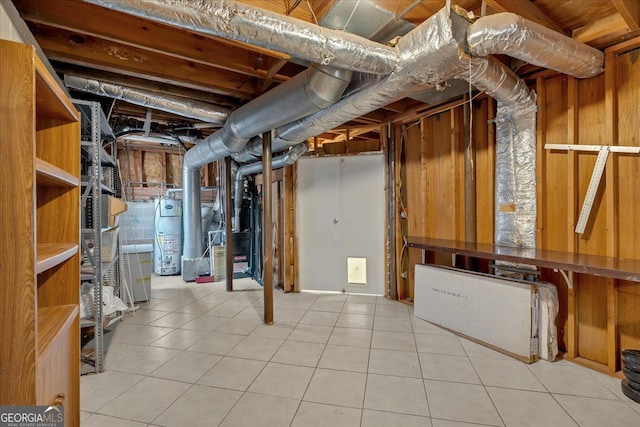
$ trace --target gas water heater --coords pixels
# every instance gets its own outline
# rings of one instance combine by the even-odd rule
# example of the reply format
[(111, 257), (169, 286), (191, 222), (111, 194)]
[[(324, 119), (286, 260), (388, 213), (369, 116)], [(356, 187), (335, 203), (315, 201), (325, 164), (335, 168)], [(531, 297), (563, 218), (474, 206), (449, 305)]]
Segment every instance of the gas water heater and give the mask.
[(160, 275), (175, 275), (180, 273), (182, 246), (182, 201), (168, 198), (155, 199), (155, 209), (154, 272)]

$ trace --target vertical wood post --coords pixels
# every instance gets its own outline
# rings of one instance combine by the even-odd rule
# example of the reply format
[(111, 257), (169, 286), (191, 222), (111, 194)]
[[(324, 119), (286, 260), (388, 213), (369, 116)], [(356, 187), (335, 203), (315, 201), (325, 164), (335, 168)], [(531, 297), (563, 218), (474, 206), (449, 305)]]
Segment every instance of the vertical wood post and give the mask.
[[(575, 253), (579, 250), (575, 229), (577, 219), (579, 175), (578, 174), (578, 151), (569, 151), (568, 154), (567, 176), (568, 222), (567, 232), (568, 252)], [(567, 335), (565, 338), (569, 358), (574, 358), (579, 355), (578, 342), (578, 289), (579, 279), (577, 275), (573, 275), (574, 279), (574, 288), (568, 290), (568, 308)], [(570, 144), (579, 144), (579, 108), (578, 83), (577, 79), (569, 76), (567, 81), (568, 103), (568, 110), (567, 115), (568, 121), (567, 132), (568, 130), (567, 141)], [(539, 141), (538, 145), (543, 148), (546, 141)]]
[[(609, 156), (605, 170), (605, 195), (607, 232), (606, 237), (606, 256), (611, 257), (618, 257), (618, 228), (616, 207), (618, 206), (618, 185), (616, 181), (618, 174), (618, 166), (617, 156)], [(618, 145), (618, 116), (615, 65), (615, 52), (607, 51), (605, 55), (605, 115), (606, 145)], [(607, 356), (609, 372), (617, 372), (619, 365), (618, 356), (619, 352), (617, 324), (617, 279), (607, 278)]]
[(262, 162), (263, 168), (262, 212), (263, 267), (264, 307), (264, 323), (269, 325), (273, 324), (273, 273), (272, 250), (272, 163), (271, 140), (271, 131), (263, 132)]
[(229, 292), (233, 291), (233, 280), (234, 262), (232, 236), (232, 224), (233, 212), (232, 195), (231, 158), (226, 156), (225, 161), (225, 184), (224, 188), (225, 192), (225, 225), (226, 247), (226, 290)]
[(388, 279), (386, 284), (385, 295), (394, 300), (398, 300), (396, 246), (397, 220), (396, 215), (398, 211), (397, 207), (396, 188), (396, 182), (395, 182), (397, 162), (396, 153), (396, 126), (389, 122), (386, 126), (381, 127), (381, 139), (386, 161), (386, 189), (387, 211), (387, 230), (386, 241), (388, 265)]
[[(471, 104), (474, 100), (469, 100), (469, 107), (463, 106), (464, 145), (464, 208), (464, 231), (465, 241), (470, 242), (477, 242), (476, 193), (476, 176), (475, 167), (476, 161), (475, 148), (472, 142), (471, 116), (472, 112), (472, 108)], [(465, 257), (465, 269), (471, 270), (473, 265), (470, 257)], [(465, 95), (465, 100), (469, 99), (469, 95)]]

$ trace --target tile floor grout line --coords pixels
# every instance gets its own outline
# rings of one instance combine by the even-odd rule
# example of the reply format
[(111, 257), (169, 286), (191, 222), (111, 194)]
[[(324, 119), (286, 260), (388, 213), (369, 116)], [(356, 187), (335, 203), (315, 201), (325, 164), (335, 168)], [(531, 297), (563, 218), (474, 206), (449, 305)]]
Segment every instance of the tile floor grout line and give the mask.
[[(191, 386), (186, 389), (183, 393), (176, 397), (176, 399), (172, 402), (150, 422), (147, 424), (152, 424), (163, 414), (170, 408), (184, 395), (197, 384), (193, 383), (192, 382)], [(171, 380), (166, 380), (169, 381), (173, 381)]]
[[(433, 422), (431, 421), (432, 415), (432, 411), (428, 393), (426, 385), (426, 380), (424, 377), (424, 373), (422, 370), (422, 363), (420, 359), (420, 354), (418, 351), (417, 346), (417, 342), (416, 345), (416, 354), (420, 371), (421, 379), (422, 384), (425, 395), (425, 399), (427, 404), (427, 408), (429, 412), (429, 416), (431, 425), (433, 425)], [(413, 323), (412, 325), (412, 332), (414, 335), (414, 342), (415, 340), (415, 333), (413, 330)]]
[[(320, 362), (328, 344), (328, 342), (336, 326), (334, 325), (329, 336), (319, 357), (315, 367), (313, 368), (313, 372), (305, 389), (301, 396), (301, 397), (295, 412), (289, 424), (290, 427), (291, 427), (296, 417), (301, 406), (305, 396), (316, 373)], [(301, 316), (301, 321), (309, 310), (305, 310), (305, 315)]]
[[(165, 327), (171, 331), (148, 344), (130, 343), (121, 342), (116, 339), (114, 342), (122, 346), (123, 353), (121, 358), (130, 352), (136, 352), (142, 348), (171, 350), (176, 352), (167, 360), (163, 362), (150, 373), (142, 374), (135, 374), (140, 376), (140, 379), (125, 390), (119, 392), (103, 405), (95, 412), (83, 411), (83, 414), (88, 414), (85, 420), (95, 415), (99, 415), (103, 417), (112, 417), (111, 415), (103, 414), (96, 412), (103, 409), (109, 405), (140, 382), (148, 378), (169, 381), (173, 381), (187, 386), (186, 390), (168, 405), (149, 425), (155, 421), (196, 385), (209, 388), (216, 388), (224, 390), (232, 390), (239, 393), (238, 399), (221, 419), (220, 423), (224, 422), (238, 404), (247, 394), (252, 393), (268, 396), (276, 396), (272, 394), (251, 392), (248, 390), (255, 382), (258, 377), (263, 373), (267, 365), (271, 363), (281, 365), (306, 366), (273, 361), (273, 359), (277, 353), (284, 345), (287, 341), (309, 344), (307, 341), (299, 341), (289, 338), (298, 326), (302, 325), (309, 326), (327, 326), (325, 325), (316, 325), (301, 323), (300, 322), (309, 312), (332, 313), (337, 313), (337, 318), (330, 328), (327, 339), (322, 342), (323, 346), (322, 351), (313, 368), (313, 372), (308, 382), (289, 423), (290, 427), (298, 414), (305, 396), (309, 389), (314, 376), (319, 368), (320, 362), (325, 354), (332, 336), (339, 329), (351, 329), (361, 331), (369, 331), (369, 340), (368, 347), (352, 346), (350, 340), (345, 344), (332, 344), (339, 347), (367, 348), (368, 352), (367, 363), (365, 377), (364, 392), (360, 409), (360, 425), (364, 425), (364, 406), (366, 399), (369, 373), (371, 362), (374, 333), (379, 332), (393, 334), (402, 332), (404, 331), (385, 331), (381, 329), (376, 329), (376, 321), (380, 321), (384, 323), (391, 322), (394, 329), (398, 325), (402, 325), (404, 320), (395, 321), (385, 320), (389, 318), (405, 319), (405, 316), (387, 316), (395, 310), (393, 308), (384, 310), (384, 314), (376, 314), (378, 307), (382, 307), (385, 302), (379, 302), (377, 296), (373, 300), (373, 304), (374, 311), (372, 315), (372, 324), (371, 328), (355, 328), (351, 325), (337, 326), (339, 317), (344, 314), (363, 315), (369, 316), (369, 313), (351, 313), (344, 310), (349, 300), (349, 294), (342, 302), (341, 311), (337, 312), (314, 310), (311, 307), (320, 299), (320, 295), (317, 295), (306, 309), (302, 310), (293, 307), (292, 310), (298, 310), (304, 313), (296, 322), (281, 322), (284, 323), (289, 323), (293, 326), (283, 338), (274, 338), (267, 336), (260, 338), (281, 339), (281, 343), (267, 361), (263, 361), (265, 364), (260, 371), (246, 388), (242, 391), (207, 385), (198, 383), (210, 370), (215, 368), (224, 358), (233, 357), (228, 355), (244, 340), (251, 336), (261, 337), (259, 334), (252, 335), (263, 324), (259, 323), (246, 334), (229, 334), (225, 332), (215, 332), (222, 324), (211, 331), (194, 331), (204, 333), (204, 335), (186, 348), (172, 349), (173, 348), (154, 346), (153, 344), (167, 335), (179, 330), (184, 331), (189, 329), (182, 329), (182, 325), (176, 328), (172, 327)], [(624, 408), (629, 408), (630, 413), (639, 413), (635, 407), (631, 406), (631, 402), (624, 401), (611, 387), (613, 387), (612, 382), (606, 382), (593, 374), (590, 370), (584, 369), (587, 373), (586, 377), (594, 381), (599, 387), (608, 392), (612, 397), (582, 396), (564, 393), (552, 393), (534, 372), (530, 365), (526, 365), (528, 372), (532, 374), (541, 385), (544, 391), (524, 389), (517, 387), (512, 388), (508, 386), (492, 386), (485, 384), (485, 381), (481, 378), (475, 365), (472, 360), (469, 351), (465, 346), (462, 346), (464, 356), (450, 355), (437, 353), (423, 352), (426, 354), (436, 354), (446, 357), (466, 357), (478, 377), (483, 388), (489, 397), (502, 423), (506, 423), (487, 389), (492, 388), (507, 390), (517, 390), (521, 391), (546, 394), (550, 395), (554, 402), (562, 408), (563, 412), (567, 414), (571, 420), (579, 424), (557, 398), (561, 396), (569, 396), (581, 399), (593, 399), (598, 402), (624, 402)], [(167, 378), (155, 377), (153, 373), (165, 366), (181, 354), (188, 351), (192, 353), (212, 355), (219, 358), (208, 370), (193, 382), (178, 380), (172, 380)], [(236, 343), (223, 355), (204, 351), (192, 350), (190, 348), (206, 337), (216, 333), (225, 335), (242, 337), (241, 341)], [(226, 319), (223, 324), (227, 322), (231, 319), (245, 319), (250, 320), (255, 318), (250, 313), (254, 303), (259, 300), (259, 297), (250, 301), (246, 299), (252, 299), (255, 293), (251, 292), (247, 292), (226, 298), (214, 307), (217, 307), (226, 302), (233, 301), (236, 297), (234, 304), (246, 305), (241, 310), (236, 312), (230, 317), (222, 316), (218, 316)], [(418, 350), (416, 342), (416, 334), (429, 336), (442, 335), (429, 333), (424, 334), (416, 330), (410, 310), (406, 313), (409, 319), (411, 331), (415, 348), (416, 349), (408, 351), (405, 349), (379, 349), (385, 351), (417, 354), (418, 362), (418, 366), (420, 373), (420, 378), (423, 383), (423, 387), (429, 410), (429, 419), (437, 420), (442, 418), (432, 418), (431, 405), (426, 386), (426, 379), (423, 374), (420, 357), (421, 353)], [(164, 314), (160, 317), (148, 323), (140, 324), (132, 322), (128, 325), (134, 325), (128, 333), (133, 333), (136, 326), (139, 327), (147, 326), (153, 328), (163, 328), (163, 326), (158, 326), (148, 324), (159, 320), (171, 314), (190, 314), (194, 315), (193, 320), (205, 315), (213, 315), (209, 312), (214, 309), (212, 308), (200, 314), (178, 312), (185, 307), (183, 306), (167, 312), (162, 311)], [(183, 289), (173, 297), (165, 300), (166, 306), (177, 305), (170, 302), (174, 299), (187, 299), (189, 294), (196, 288)], [(199, 301), (203, 298), (219, 293), (216, 288), (212, 291), (197, 298), (186, 305)], [(405, 375), (388, 374), (375, 374), (377, 375), (401, 378), (417, 378), (415, 377), (405, 377)], [(321, 368), (336, 372), (356, 372), (349, 369)], [(294, 301), (294, 297), (283, 298), (278, 305), (279, 306), (289, 301), (295, 306)], [(110, 368), (112, 371), (124, 374), (134, 374), (133, 372), (119, 371), (117, 367), (120, 362), (116, 362), (116, 368)], [(173, 289), (168, 284), (163, 282), (160, 289), (165, 290)], [(329, 404), (318, 402), (311, 402), (318, 405), (334, 406), (341, 407), (342, 405)], [(488, 357), (474, 357), (473, 359), (485, 359), (498, 360), (498, 358)], [(405, 413), (374, 409), (377, 411), (386, 412), (393, 414), (403, 414)], [(457, 381), (434, 380), (429, 380), (438, 382), (451, 383), (458, 383)], [(240, 356), (238, 359), (251, 360), (257, 360)], [(251, 289), (252, 284), (246, 285), (247, 291)], [(453, 335), (457, 337), (457, 342), (461, 344), (460, 337)], [(112, 418), (127, 420), (118, 416)], [(350, 406), (343, 406), (347, 408), (355, 409)], [(132, 365), (132, 370), (136, 367)], [(573, 373), (571, 369), (567, 371)], [(148, 309), (153, 310), (152, 306)], [(468, 383), (459, 383), (460, 384), (470, 384)], [(359, 332), (357, 336), (361, 336)], [(404, 414), (409, 416), (412, 414)]]

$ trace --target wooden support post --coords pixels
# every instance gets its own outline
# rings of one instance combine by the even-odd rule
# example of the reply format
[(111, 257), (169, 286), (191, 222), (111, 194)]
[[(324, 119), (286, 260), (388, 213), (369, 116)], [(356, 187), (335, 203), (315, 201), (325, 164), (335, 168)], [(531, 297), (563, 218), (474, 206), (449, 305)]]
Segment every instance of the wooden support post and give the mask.
[(294, 219), (295, 211), (293, 188), (293, 167), (285, 167), (283, 184), (284, 186), (283, 206), (284, 242), (283, 248), (284, 288), (285, 292), (290, 292), (295, 290), (294, 271), (294, 238), (295, 232)]
[[(453, 186), (455, 195), (454, 199), (455, 207), (454, 212), (455, 218), (452, 230), (455, 240), (466, 241), (465, 230), (465, 185), (465, 179), (464, 150), (460, 151), (461, 141), (461, 125), (462, 119), (459, 108), (450, 111), (450, 134), (451, 138), (450, 145), (450, 154), (452, 169), (452, 176), (454, 180)], [(423, 155), (425, 163), (428, 159)]]
[[(536, 196), (538, 201), (537, 206), (537, 220), (536, 247), (546, 249), (546, 237), (544, 231), (545, 217), (541, 202), (546, 190), (545, 168), (547, 152), (543, 149), (546, 142), (546, 111), (545, 107), (546, 97), (546, 83), (544, 77), (538, 77), (536, 80), (537, 104), (537, 133), (536, 137), (537, 141), (536, 148), (537, 152), (536, 159), (536, 173), (537, 177)], [(491, 125), (490, 130), (495, 128)]]
[(277, 279), (274, 285), (284, 290), (284, 279), (283, 268), (284, 264), (283, 249), (283, 238), (284, 234), (283, 225), (283, 179), (272, 184), (276, 189), (275, 205), (273, 208), (273, 214), (277, 217), (275, 218), (276, 228), (276, 238), (275, 236), (276, 245), (274, 257), (277, 261), (274, 266), (275, 271), (275, 275)]
[(162, 181), (166, 186), (168, 183), (168, 173), (167, 168), (168, 170), (167, 152), (163, 152), (159, 155), (161, 155), (162, 167)]
[[(491, 194), (492, 206), (491, 212), (494, 219), (495, 217), (495, 186), (496, 154), (495, 150), (496, 146), (495, 125), (491, 124), (487, 126), (487, 160), (486, 162), (489, 167), (485, 172), (488, 176), (488, 181), (486, 190)], [(487, 118), (488, 122), (492, 122), (495, 118), (496, 112), (496, 101), (490, 97), (487, 100)], [(494, 242), (494, 234), (495, 226), (492, 221), (490, 242)]]
[[(473, 100), (469, 100), (469, 96), (467, 94), (465, 98), (469, 103), (469, 107), (463, 106), (464, 146), (465, 147), (464, 154), (464, 233), (465, 241), (470, 242), (477, 242), (476, 193), (476, 174), (475, 169), (476, 159), (475, 148), (473, 142), (471, 124), (472, 104)], [(470, 257), (465, 257), (465, 269), (471, 270), (473, 265)]]
[(395, 223), (396, 231), (395, 233), (396, 239), (395, 243), (396, 247), (396, 290), (397, 300), (401, 301), (405, 299), (405, 280), (402, 276), (403, 256), (406, 256), (403, 246), (403, 232), (401, 215), (406, 213), (401, 212), (402, 182), (402, 170), (403, 166), (401, 153), (402, 149), (402, 128), (394, 124), (395, 128), (393, 135), (395, 142), (394, 141), (395, 174), (394, 178), (395, 192), (396, 219)]
[(382, 126), (380, 130), (381, 140), (386, 161), (385, 169), (386, 175), (386, 192), (387, 208), (386, 223), (388, 232), (386, 234), (387, 262), (387, 278), (385, 286), (385, 295), (394, 300), (398, 299), (397, 279), (396, 236), (397, 215), (398, 213), (396, 195), (396, 185), (395, 180), (397, 163), (395, 146), (396, 148), (396, 126), (389, 123), (385, 126)]
[(232, 194), (231, 158), (227, 157), (225, 160), (225, 194), (225, 225), (226, 247), (226, 290), (229, 292), (233, 291), (233, 280), (234, 264), (233, 249), (232, 226), (233, 211)]
[[(617, 257), (617, 239), (618, 233), (616, 209), (618, 202), (618, 189), (616, 180), (618, 175), (617, 156), (609, 156), (605, 170), (605, 194), (607, 230), (606, 235), (606, 255), (610, 257)], [(618, 145), (618, 127), (615, 64), (616, 58), (614, 52), (607, 52), (605, 56), (605, 117), (606, 145)], [(619, 354), (617, 331), (617, 280), (609, 278), (607, 282), (607, 356), (609, 372), (616, 372), (618, 368), (618, 352)]]
[(263, 168), (262, 212), (262, 230), (263, 264), (264, 316), (264, 323), (268, 325), (273, 324), (273, 273), (272, 250), (272, 162), (271, 139), (271, 131), (263, 132), (262, 162)]
[(143, 182), (146, 181), (144, 174), (143, 168), (144, 160), (144, 153), (142, 150), (138, 149), (139, 150), (136, 150), (138, 154), (138, 160), (136, 166), (136, 170), (139, 178), (140, 186), (144, 186)]
[[(578, 187), (579, 182), (578, 173), (578, 151), (568, 151), (567, 183), (568, 217), (567, 231), (568, 253), (574, 253), (578, 251), (577, 238), (575, 228), (577, 219)], [(568, 357), (573, 358), (578, 357), (578, 284), (579, 280), (577, 275), (573, 275), (573, 289), (568, 289), (568, 296), (567, 333), (565, 339)], [(567, 143), (572, 144), (579, 144), (578, 110), (579, 106), (578, 89), (578, 82), (576, 78), (568, 76), (568, 110)], [(538, 146), (543, 148), (546, 143), (546, 141), (539, 141)]]

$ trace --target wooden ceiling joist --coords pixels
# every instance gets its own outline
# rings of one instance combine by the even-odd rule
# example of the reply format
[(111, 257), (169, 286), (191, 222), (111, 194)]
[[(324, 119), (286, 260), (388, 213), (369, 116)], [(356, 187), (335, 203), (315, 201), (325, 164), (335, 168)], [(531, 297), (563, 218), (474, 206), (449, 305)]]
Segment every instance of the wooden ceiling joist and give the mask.
[(619, 13), (613, 13), (613, 14), (586, 25), (573, 31), (572, 36), (575, 40), (588, 44), (593, 44), (601, 46), (606, 46), (617, 40), (622, 38), (629, 33), (629, 28), (627, 23)]
[(283, 59), (278, 60), (271, 66), (266, 74), (265, 79), (260, 90), (260, 93), (264, 93), (271, 85), (275, 79), (273, 78), (287, 63), (287, 61)]
[[(146, 21), (142, 21), (130, 15), (116, 14), (97, 14), (98, 19), (85, 19), (89, 12), (81, 12), (85, 8), (93, 6), (85, 3), (79, 4), (69, 0), (57, 0), (57, 7), (49, 7), (37, 13), (28, 7), (23, 13), (24, 19), (30, 22), (102, 39), (131, 47), (201, 64), (262, 79), (266, 78), (277, 81), (285, 81), (290, 77), (273, 73), (267, 77), (269, 70), (259, 68), (259, 54), (225, 44), (219, 39), (211, 38)], [(73, 14), (62, 8), (65, 4), (69, 5), (73, 4)]]
[(551, 29), (564, 34), (566, 32), (552, 20), (533, 3), (529, 0), (485, 0), (486, 4), (496, 11), (499, 12), (509, 12), (514, 13), (534, 22), (536, 22)]
[[(51, 0), (12, 0), (46, 54), (52, 61), (58, 73), (71, 73), (81, 76), (206, 102), (226, 108), (235, 109), (302, 71), (307, 64), (282, 53), (236, 41), (216, 37), (119, 12), (79, 0), (56, 0), (54, 7)], [(559, 32), (570, 33), (574, 39), (599, 48), (606, 47), (640, 33), (640, 0), (507, 0), (453, 0), (454, 4), (470, 11), (479, 12), (483, 3), (489, 13), (511, 12)], [(362, 132), (366, 128), (388, 122), (405, 123), (444, 108), (406, 97), (352, 120), (336, 130), (324, 132), (317, 140), (339, 141), (346, 138), (344, 129), (349, 128), (349, 137), (364, 141), (379, 138), (379, 131)], [(341, 0), (238, 0), (243, 3), (315, 24)], [(445, 5), (445, 0), (369, 0), (379, 7), (385, 9), (394, 17), (419, 25)], [(115, 112), (139, 119), (146, 109), (117, 102)], [(544, 72), (525, 65), (517, 70), (520, 77), (532, 72)], [(355, 19), (367, 19), (365, 8), (354, 8)], [(171, 121), (171, 113), (153, 115)], [(503, 55), (506, 64), (510, 64), (510, 59)]]
[[(26, 21), (46, 24), (122, 42), (130, 40), (131, 45), (164, 51), (168, 48), (186, 52), (186, 57), (197, 58), (205, 55), (219, 53), (226, 55), (223, 59), (228, 60), (230, 56), (250, 54), (256, 57), (262, 55), (285, 60), (292, 59), (289, 55), (245, 43), (189, 31), (122, 13), (117, 12), (79, 0), (56, 0), (56, 7), (51, 7), (51, 0), (14, 0), (15, 6)], [(211, 47), (212, 41), (217, 47)], [(225, 49), (218, 52), (214, 49)]]
[(209, 90), (218, 93), (230, 95), (240, 98), (253, 98), (257, 93), (255, 81), (248, 81), (248, 76), (156, 53), (93, 37), (41, 25), (32, 27), (32, 31), (49, 58), (84, 66), (159, 81)]
[(620, 14), (628, 26), (632, 30), (636, 30), (640, 29), (640, 1), (636, 0), (611, 0), (613, 4), (616, 9)]

